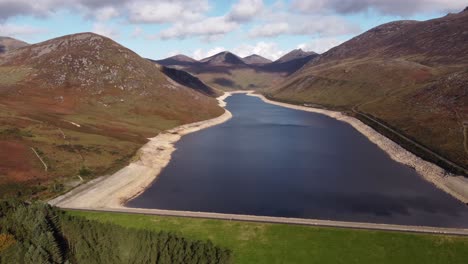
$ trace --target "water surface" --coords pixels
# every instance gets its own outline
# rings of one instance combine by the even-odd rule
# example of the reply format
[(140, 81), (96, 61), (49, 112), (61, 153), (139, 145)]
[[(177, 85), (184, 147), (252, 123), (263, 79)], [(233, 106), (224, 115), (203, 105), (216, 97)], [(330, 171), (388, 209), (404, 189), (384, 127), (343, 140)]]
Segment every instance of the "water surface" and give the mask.
[(222, 124), (184, 136), (177, 144), (170, 163), (144, 193), (126, 204), (132, 207), (258, 215), (401, 224), (455, 227), (468, 227), (468, 207), (427, 182), (412, 169), (394, 161), (387, 154), (348, 124), (319, 114), (295, 110), (264, 103), (259, 98), (238, 94), (227, 98), (227, 109), (232, 112), (234, 118)]

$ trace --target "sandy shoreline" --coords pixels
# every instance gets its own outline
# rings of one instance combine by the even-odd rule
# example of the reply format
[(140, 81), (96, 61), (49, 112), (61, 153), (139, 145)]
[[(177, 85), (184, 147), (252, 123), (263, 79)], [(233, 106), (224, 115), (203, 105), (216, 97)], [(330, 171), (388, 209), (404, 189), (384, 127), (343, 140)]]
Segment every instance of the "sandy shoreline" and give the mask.
[(348, 123), (365, 136), (372, 142), (377, 145), (388, 154), (394, 160), (398, 162), (409, 166), (413, 168), (425, 179), (463, 203), (468, 204), (468, 179), (462, 176), (451, 175), (439, 166), (424, 160), (387, 138), (359, 120), (353, 117), (345, 115), (340, 112), (289, 104), (270, 100), (262, 95), (250, 92), (246, 94), (250, 96), (258, 97), (263, 101), (267, 103), (293, 109), (317, 113), (323, 114), (338, 120)]
[[(162, 132), (155, 137), (151, 138), (136, 154), (138, 159), (110, 176), (102, 176), (76, 188), (63, 195), (49, 201), (49, 204), (60, 207), (73, 208), (123, 208), (125, 202), (143, 192), (156, 178), (171, 160), (171, 156), (175, 149), (174, 144), (184, 135), (206, 128), (220, 124), (230, 119), (232, 115), (226, 108), (225, 111), (221, 116), (211, 119), (179, 126), (175, 128)], [(228, 92), (217, 98), (219, 105), (224, 108), (226, 104), (224, 100), (232, 94), (237, 92)]]
[[(125, 209), (125, 202), (143, 192), (157, 177), (170, 161), (172, 153), (175, 149), (174, 144), (184, 135), (225, 122), (231, 118), (232, 114), (226, 108), (224, 114), (212, 119), (184, 125), (163, 132), (153, 138), (138, 151), (138, 159), (112, 175), (100, 177), (80, 186), (61, 196), (49, 201), (50, 204), (66, 208), (104, 208)], [(262, 95), (255, 94), (251, 91), (235, 91), (225, 93), (217, 98), (220, 106), (226, 107), (225, 99), (234, 93), (246, 93), (250, 96), (258, 97), (266, 103), (272, 104), (293, 109), (323, 114), (349, 124), (386, 152), (394, 160), (412, 167), (424, 178), (462, 202), (468, 203), (468, 180), (462, 176), (453, 176), (447, 177), (447, 173), (441, 168), (418, 157), (355, 118), (343, 114), (339, 112), (283, 103), (269, 100)]]

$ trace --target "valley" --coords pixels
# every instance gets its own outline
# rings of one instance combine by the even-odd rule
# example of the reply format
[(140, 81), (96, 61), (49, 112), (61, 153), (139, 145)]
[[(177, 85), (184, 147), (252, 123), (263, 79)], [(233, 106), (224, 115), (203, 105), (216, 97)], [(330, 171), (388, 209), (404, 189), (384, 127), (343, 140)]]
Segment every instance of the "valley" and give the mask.
[[(196, 49), (192, 57), (182, 53), (162, 59), (143, 57), (120, 43), (130, 44), (137, 39), (167, 41), (172, 34), (182, 43), (186, 36), (176, 35), (185, 30), (203, 31), (205, 26), (180, 24), (157, 35), (138, 36), (136, 26), (131, 41), (89, 32), (70, 34), (35, 43), (0, 35), (0, 263), (26, 263), (30, 260), (55, 263), (124, 263), (137, 258), (143, 263), (306, 263), (312, 255), (323, 262), (388, 263), (409, 261), (413, 255), (414, 263), (464, 263), (468, 231), (468, 15), (467, 8), (463, 11), (425, 20), (399, 20), (373, 27), (321, 53), (313, 52), (310, 45), (301, 44), (288, 52), (266, 42), (259, 43), (275, 51), (274, 55), (245, 51), (245, 45), (229, 51), (219, 46), (207, 51)], [(258, 30), (268, 39), (276, 34), (300, 34), (282, 24), (275, 24), (274, 28), (255, 28), (241, 33), (248, 39)], [(230, 11), (216, 30), (249, 20)], [(216, 32), (198, 43), (211, 43), (223, 34)], [(111, 18), (122, 14), (99, 10)], [(364, 254), (363, 247), (379, 253)], [(144, 254), (149, 244), (152, 254)], [(147, 49), (167, 48), (148, 45)], [(109, 234), (119, 234), (114, 241)], [(135, 242), (131, 247), (126, 237)]]
[[(222, 52), (198, 61), (184, 55), (178, 55), (158, 61), (146, 60), (107, 38), (89, 33), (71, 35), (32, 45), (9, 39), (3, 41), (10, 46), (18, 48), (2, 54), (0, 64), (2, 90), (1, 107), (2, 144), (8, 153), (14, 153), (14, 163), (5, 157), (1, 182), (4, 196), (21, 196), (52, 197), (98, 176), (107, 174), (111, 175), (127, 165), (129, 161), (141, 162), (140, 148), (151, 137), (177, 126), (219, 116), (224, 112), (214, 98), (228, 91), (251, 90), (264, 94), (270, 99), (341, 111), (357, 118), (401, 144), (389, 131), (396, 133), (436, 155), (435, 159), (412, 146), (402, 144), (406, 148), (456, 174), (465, 174), (464, 121), (466, 117), (462, 56), (448, 60), (451, 53), (443, 49), (417, 51), (405, 48), (404, 44), (386, 47), (388, 40), (407, 31), (415, 35), (430, 30), (437, 32), (452, 24), (461, 25), (466, 22), (466, 11), (437, 19), (423, 22), (406, 21), (389, 23), (370, 30), (323, 54), (294, 50), (273, 62), (255, 54), (242, 58), (228, 51)], [(162, 166), (148, 171), (149, 179), (153, 179), (168, 161), (164, 161)], [(449, 51), (464, 54), (463, 47), (455, 46)], [(139, 187), (134, 188), (144, 189), (151, 181), (145, 180)], [(456, 187), (458, 195), (465, 196), (463, 188)], [(441, 188), (450, 192), (456, 183)], [(464, 41), (454, 39), (448, 41), (458, 45)], [(437, 183), (442, 175), (429, 180)], [(418, 104), (407, 104), (416, 98)], [(438, 129), (448, 130), (442, 135)], [(370, 49), (374, 50), (372, 55), (366, 53)], [(365, 41), (372, 47), (362, 46)], [(108, 52), (116, 49), (112, 57)], [(153, 145), (153, 149), (166, 148)]]

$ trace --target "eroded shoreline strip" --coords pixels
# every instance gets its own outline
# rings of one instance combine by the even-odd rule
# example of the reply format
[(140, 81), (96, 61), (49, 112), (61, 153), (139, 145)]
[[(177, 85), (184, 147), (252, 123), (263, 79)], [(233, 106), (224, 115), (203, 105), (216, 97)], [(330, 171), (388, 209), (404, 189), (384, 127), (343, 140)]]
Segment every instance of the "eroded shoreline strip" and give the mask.
[(439, 166), (422, 159), (376, 131), (356, 118), (344, 114), (340, 112), (291, 104), (284, 103), (270, 100), (260, 94), (256, 94), (248, 90), (247, 95), (260, 98), (263, 102), (292, 109), (322, 114), (343, 122), (350, 124), (354, 128), (383, 150), (394, 160), (413, 168), (426, 180), (432, 183), (438, 188), (444, 191), (463, 203), (468, 204), (468, 179), (463, 176), (451, 175)]
[[(175, 143), (184, 135), (223, 123), (230, 119), (232, 115), (226, 108), (225, 111), (221, 116), (211, 119), (179, 126), (175, 128), (162, 132), (148, 141), (136, 154), (137, 160), (132, 162), (128, 165), (110, 176), (102, 176), (87, 183), (83, 184), (63, 195), (49, 201), (49, 204), (64, 208), (125, 208), (124, 204), (129, 200), (137, 196), (146, 190), (168, 164), (175, 149)], [(226, 104), (224, 100), (232, 94), (237, 92), (227, 92), (217, 98), (219, 106), (224, 108)]]

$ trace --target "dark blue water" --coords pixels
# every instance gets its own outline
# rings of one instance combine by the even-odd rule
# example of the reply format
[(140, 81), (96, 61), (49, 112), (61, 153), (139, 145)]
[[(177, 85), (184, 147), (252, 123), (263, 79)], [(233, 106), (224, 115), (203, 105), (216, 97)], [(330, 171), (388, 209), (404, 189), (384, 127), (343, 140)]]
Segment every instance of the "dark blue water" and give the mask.
[(227, 98), (227, 107), (234, 117), (223, 124), (184, 136), (177, 144), (170, 163), (144, 193), (127, 204), (132, 207), (275, 216), (400, 224), (457, 227), (468, 227), (468, 207), (424, 180), (412, 169), (394, 161), (382, 150), (349, 125), (323, 115), (289, 109), (264, 103), (260, 99), (240, 94)]

